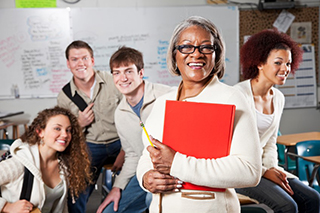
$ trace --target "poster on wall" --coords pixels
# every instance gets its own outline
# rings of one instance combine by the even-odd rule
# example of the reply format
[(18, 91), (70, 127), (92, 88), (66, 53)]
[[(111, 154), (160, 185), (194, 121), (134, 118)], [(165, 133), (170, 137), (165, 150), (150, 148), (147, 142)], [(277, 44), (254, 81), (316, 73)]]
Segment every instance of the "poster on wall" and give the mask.
[(281, 86), (276, 87), (284, 94), (285, 98), (285, 108), (290, 108), (313, 107), (317, 107), (317, 89), (316, 80), (315, 65), (315, 61), (314, 44), (306, 44), (301, 46), (303, 53), (303, 60), (300, 64), (299, 68), (296, 70), (294, 76), (291, 72), (288, 77), (285, 84)]
[(298, 43), (311, 43), (312, 31), (312, 26), (311, 22), (294, 22), (296, 23), (292, 23), (290, 31), (290, 35), (292, 39), (296, 41)]

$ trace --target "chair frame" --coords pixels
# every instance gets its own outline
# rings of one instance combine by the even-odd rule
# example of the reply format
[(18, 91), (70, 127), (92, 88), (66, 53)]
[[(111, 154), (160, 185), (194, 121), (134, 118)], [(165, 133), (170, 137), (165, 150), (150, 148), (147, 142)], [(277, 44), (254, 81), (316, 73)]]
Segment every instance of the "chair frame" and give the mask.
[[(320, 184), (320, 179), (318, 171), (320, 165), (304, 159), (304, 157), (315, 156), (319, 156), (320, 154), (320, 140), (310, 140), (308, 141), (302, 141), (296, 144), (296, 152), (297, 154), (289, 152), (287, 154), (291, 156), (295, 157), (297, 166), (296, 173), (301, 181), (308, 181), (308, 185), (311, 187), (315, 188), (319, 188)], [(315, 179), (317, 180), (318, 186), (313, 184)], [(305, 171), (305, 173), (302, 172)]]

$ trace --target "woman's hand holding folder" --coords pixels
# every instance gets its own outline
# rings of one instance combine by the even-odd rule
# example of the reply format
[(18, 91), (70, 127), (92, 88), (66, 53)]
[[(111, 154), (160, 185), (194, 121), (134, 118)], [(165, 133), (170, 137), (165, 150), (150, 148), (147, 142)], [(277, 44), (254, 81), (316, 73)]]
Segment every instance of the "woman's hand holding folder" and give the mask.
[(182, 181), (169, 175), (173, 159), (176, 152), (168, 146), (163, 144), (156, 139), (150, 136), (151, 143), (155, 146), (148, 146), (147, 149), (149, 151), (150, 155), (154, 168), (154, 169), (147, 172), (143, 177), (143, 184), (146, 189), (153, 193), (166, 193), (174, 191), (182, 187)]
[(159, 172), (156, 170), (149, 170), (143, 177), (143, 186), (152, 193), (166, 193), (175, 191), (180, 188), (182, 187), (182, 181), (179, 180), (169, 175), (163, 174)]

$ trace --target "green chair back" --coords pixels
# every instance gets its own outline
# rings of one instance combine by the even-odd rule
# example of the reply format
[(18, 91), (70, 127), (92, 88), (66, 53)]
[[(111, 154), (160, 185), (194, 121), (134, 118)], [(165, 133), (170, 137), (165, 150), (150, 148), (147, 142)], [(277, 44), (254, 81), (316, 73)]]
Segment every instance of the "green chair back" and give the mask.
[(11, 145), (15, 140), (13, 139), (0, 139), (0, 150), (9, 150)]
[[(296, 151), (297, 155), (306, 157), (309, 156), (320, 156), (320, 140), (311, 140), (309, 141), (303, 141), (296, 144)], [(306, 184), (307, 186), (308, 184), (308, 179), (311, 175), (314, 165), (314, 163), (302, 159), (302, 158), (298, 157), (296, 158), (297, 168), (297, 174), (300, 180)], [(318, 191), (319, 193), (320, 191), (319, 182), (318, 183), (317, 179), (319, 180), (319, 177), (320, 173), (318, 170), (317, 177), (314, 181), (312, 187)]]
[(287, 158), (287, 164), (288, 164), (286, 167), (285, 162), (285, 145), (279, 144), (277, 144), (278, 160), (278, 165), (282, 167), (287, 169), (287, 171), (289, 171), (293, 173), (297, 172), (296, 171), (296, 164), (295, 160), (292, 160), (288, 155)]
[[(287, 158), (287, 167), (285, 164), (285, 145), (279, 144), (277, 144), (278, 160), (278, 165), (284, 168), (288, 171), (292, 173), (296, 173), (296, 161), (291, 159), (288, 155)], [(281, 136), (281, 132), (279, 130), (278, 132), (278, 136)]]

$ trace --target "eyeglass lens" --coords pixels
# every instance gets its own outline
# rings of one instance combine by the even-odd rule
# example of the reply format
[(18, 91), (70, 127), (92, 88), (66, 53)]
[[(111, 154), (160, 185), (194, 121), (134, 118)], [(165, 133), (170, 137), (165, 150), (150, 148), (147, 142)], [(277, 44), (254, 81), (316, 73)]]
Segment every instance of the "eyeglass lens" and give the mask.
[(181, 45), (177, 46), (177, 49), (182, 53), (186, 54), (190, 54), (194, 52), (196, 48), (199, 52), (205, 54), (209, 54), (214, 52), (214, 45), (202, 45), (198, 46), (188, 45)]

